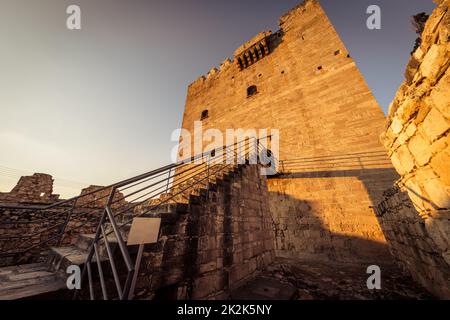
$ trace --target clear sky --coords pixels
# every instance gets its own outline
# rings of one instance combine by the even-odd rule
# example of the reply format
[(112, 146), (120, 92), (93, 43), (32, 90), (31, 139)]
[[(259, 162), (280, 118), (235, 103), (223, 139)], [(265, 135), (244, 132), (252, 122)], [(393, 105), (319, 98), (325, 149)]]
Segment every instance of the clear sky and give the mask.
[[(231, 58), (234, 50), (262, 30), (269, 29), (276, 30), (279, 17), (301, 1), (297, 0), (35, 0), (0, 0), (0, 118), (0, 191), (9, 191), (21, 175), (39, 172), (50, 173), (56, 178), (55, 191), (65, 197), (78, 194), (80, 189), (90, 184), (104, 185), (153, 169), (170, 161), (170, 152), (174, 145), (170, 138), (172, 131), (181, 125), (187, 85), (227, 58)], [(404, 69), (416, 37), (410, 22), (411, 16), (422, 11), (431, 12), (436, 5), (430, 0), (321, 0), (322, 5), (338, 31), (385, 112), (403, 78)], [(366, 29), (366, 8), (372, 4), (380, 5), (382, 12), (382, 29), (373, 31)], [(74, 3), (81, 7), (82, 30), (72, 31), (66, 28), (66, 7)]]

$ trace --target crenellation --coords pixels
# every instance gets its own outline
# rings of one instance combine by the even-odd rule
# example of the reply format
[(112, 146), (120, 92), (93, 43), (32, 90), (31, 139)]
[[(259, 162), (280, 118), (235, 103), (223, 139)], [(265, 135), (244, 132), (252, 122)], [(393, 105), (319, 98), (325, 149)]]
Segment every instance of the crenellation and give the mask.
[(279, 25), (280, 27), (284, 25), (289, 20), (297, 18), (297, 16), (302, 14), (312, 6), (319, 5), (320, 7), (318, 0), (306, 0), (301, 3), (287, 12), (286, 14), (279, 18)]

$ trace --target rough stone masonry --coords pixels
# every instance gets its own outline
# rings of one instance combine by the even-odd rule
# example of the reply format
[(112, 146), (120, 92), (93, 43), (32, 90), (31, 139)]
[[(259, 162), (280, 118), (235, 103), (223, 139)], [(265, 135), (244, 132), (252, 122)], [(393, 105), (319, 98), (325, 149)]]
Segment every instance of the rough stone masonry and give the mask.
[(382, 141), (388, 152), (394, 166), (401, 177), (395, 188), (386, 193), (383, 201), (378, 208), (383, 228), (393, 254), (411, 273), (413, 277), (434, 294), (443, 298), (450, 299), (450, 139), (450, 13), (450, 0), (441, 0), (438, 7), (429, 18), (423, 31), (421, 45), (413, 54), (406, 68), (406, 79), (399, 89), (390, 107), (386, 127), (381, 136)]
[(270, 207), (277, 237), (276, 248), (277, 255), (288, 257), (319, 257), (324, 259), (374, 262), (390, 258), (385, 239), (372, 207), (380, 201), (384, 190), (390, 187), (398, 176), (392, 166), (378, 138), (385, 120), (383, 113), (346, 48), (321, 7), (318, 1), (308, 0), (291, 10), (279, 20), (280, 29), (276, 32), (266, 31), (260, 33), (236, 50), (233, 61), (226, 59), (218, 69), (214, 68), (205, 76), (200, 77), (189, 86), (182, 127), (193, 133), (194, 121), (202, 121), (203, 129), (217, 128), (225, 134), (225, 129), (280, 129), (280, 157), (284, 174), (268, 180)]

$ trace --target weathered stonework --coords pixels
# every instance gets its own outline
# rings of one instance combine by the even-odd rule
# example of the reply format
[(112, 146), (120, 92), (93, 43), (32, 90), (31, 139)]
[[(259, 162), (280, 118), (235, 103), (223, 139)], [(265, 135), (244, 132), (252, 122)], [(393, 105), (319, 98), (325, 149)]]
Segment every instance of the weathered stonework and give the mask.
[(163, 220), (159, 242), (146, 248), (136, 290), (137, 298), (196, 299), (227, 299), (232, 290), (253, 278), (274, 260), (274, 237), (272, 229), (272, 220), (268, 206), (267, 178), (259, 175), (260, 168), (255, 165), (247, 165), (217, 180), (214, 187), (201, 197), (190, 198), (186, 214), (178, 214), (173, 221)]
[[(381, 200), (382, 191), (392, 186), (397, 176), (378, 138), (386, 119), (345, 46), (317, 1), (307, 0), (280, 18), (278, 32), (262, 32), (236, 50), (233, 62), (229, 60), (192, 83), (188, 89), (182, 127), (194, 133), (194, 121), (202, 120), (203, 130), (214, 128), (221, 130), (225, 134), (225, 129), (280, 129), (280, 158), (286, 164), (283, 176), (270, 178), (268, 182), (271, 209), (277, 234), (277, 254), (289, 256), (314, 254), (328, 259), (389, 259), (384, 238), (372, 207)], [(203, 117), (205, 110), (209, 117)]]
[(390, 107), (386, 127), (380, 138), (388, 151), (394, 166), (401, 178), (398, 182), (400, 189), (408, 194), (414, 209), (403, 195), (387, 195), (380, 209), (382, 224), (387, 233), (391, 249), (396, 257), (410, 270), (413, 276), (432, 292), (441, 297), (450, 298), (450, 142), (450, 128), (450, 0), (441, 0), (438, 7), (428, 19), (423, 33), (421, 46), (413, 53), (406, 70), (406, 80), (399, 89)]
[[(0, 194), (0, 252), (19, 250), (28, 246), (34, 245), (52, 238), (59, 233), (72, 209), (72, 202), (54, 206), (59, 201), (59, 195), (52, 194), (53, 186), (53, 179), (49, 174), (36, 173), (31, 176), (23, 176), (11, 192)], [(74, 229), (65, 234), (61, 243), (66, 245), (75, 242), (79, 234), (88, 234), (93, 233), (103, 211), (108, 197), (111, 192), (110, 187), (102, 190), (100, 186), (90, 186), (81, 190), (80, 196), (72, 212), (70, 220), (66, 226), (66, 230)], [(41, 261), (46, 258), (47, 250), (45, 245), (23, 253), (19, 257), (13, 256), (7, 257), (0, 260), (0, 267), (18, 263), (27, 263)], [(123, 199), (123, 195), (117, 192), (114, 198), (113, 208), (122, 207), (128, 203)], [(48, 243), (48, 246), (56, 244), (57, 239)]]
[(0, 202), (17, 203), (51, 203), (56, 201), (59, 199), (59, 195), (53, 194), (53, 180), (51, 175), (40, 173), (36, 173), (31, 176), (25, 176), (21, 177), (19, 181), (15, 187), (8, 193), (0, 192)]

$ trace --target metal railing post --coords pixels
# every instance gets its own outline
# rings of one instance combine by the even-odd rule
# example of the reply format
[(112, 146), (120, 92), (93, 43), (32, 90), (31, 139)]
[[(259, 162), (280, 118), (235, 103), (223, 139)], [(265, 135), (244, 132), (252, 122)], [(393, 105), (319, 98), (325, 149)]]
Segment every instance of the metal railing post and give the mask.
[(76, 204), (79, 198), (76, 198), (73, 203), (72, 206), (67, 215), (63, 225), (62, 225), (59, 237), (57, 242), (57, 246), (60, 246), (62, 242), (64, 235), (65, 230), (67, 226), (70, 221), (70, 219), (76, 206)]
[(170, 179), (171, 177), (172, 168), (169, 169), (169, 170), (167, 182), (166, 187), (166, 195), (168, 192)]

